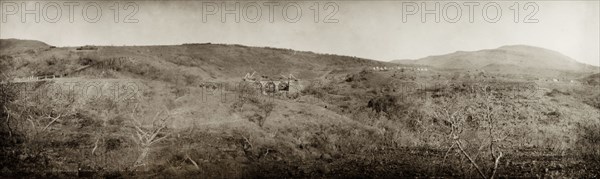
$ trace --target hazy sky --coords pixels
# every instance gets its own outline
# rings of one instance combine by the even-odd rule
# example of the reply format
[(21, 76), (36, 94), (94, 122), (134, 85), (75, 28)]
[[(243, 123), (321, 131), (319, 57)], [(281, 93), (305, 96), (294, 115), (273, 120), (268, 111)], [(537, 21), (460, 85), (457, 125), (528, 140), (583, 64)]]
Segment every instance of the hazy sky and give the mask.
[[(57, 46), (102, 45), (164, 45), (188, 43), (232, 43), (253, 46), (267, 46), (307, 51), (355, 56), (385, 61), (396, 59), (412, 59), (454, 52), (496, 48), (504, 45), (525, 44), (556, 50), (581, 62), (600, 66), (600, 1), (546, 1), (533, 3), (506, 1), (480, 1), (459, 1), (455, 3), (444, 1), (342, 1), (289, 1), (274, 3), (239, 1), (239, 8), (230, 0), (224, 8), (222, 2), (214, 1), (119, 1), (118, 8), (113, 2), (87, 1), (28, 1), (25, 5), (20, 1), (1, 0), (0, 27), (0, 38), (35, 39)], [(423, 9), (434, 10), (438, 2), (439, 23), (435, 21), (436, 14), (425, 14), (425, 23), (421, 18)], [(35, 21), (35, 14), (23, 14), (23, 8), (35, 12), (35, 2), (39, 3), (40, 23)], [(497, 22), (493, 23), (497, 8), (502, 10)], [(237, 23), (235, 19), (235, 9), (239, 10), (240, 19)], [(117, 21), (115, 22), (115, 9), (119, 9)], [(233, 14), (221, 14), (225, 8)], [(135, 23), (123, 23), (126, 18)], [(99, 8), (102, 15), (95, 18)], [(474, 22), (470, 22), (471, 12), (471, 8)], [(301, 10), (301, 15), (297, 16), (297, 9)], [(513, 19), (518, 14), (517, 22)], [(61, 13), (58, 17), (57, 8)]]

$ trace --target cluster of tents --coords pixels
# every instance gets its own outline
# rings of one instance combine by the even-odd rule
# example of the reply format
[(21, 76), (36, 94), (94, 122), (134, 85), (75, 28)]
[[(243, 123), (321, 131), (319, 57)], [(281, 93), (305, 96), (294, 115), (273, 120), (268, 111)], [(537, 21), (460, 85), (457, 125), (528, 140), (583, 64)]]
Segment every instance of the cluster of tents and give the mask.
[(426, 71), (430, 70), (426, 68), (412, 67), (405, 67), (401, 66), (391, 67), (387, 67), (383, 66), (385, 67), (372, 67), (372, 70), (376, 71), (380, 71), (397, 70), (402, 70), (419, 71)]

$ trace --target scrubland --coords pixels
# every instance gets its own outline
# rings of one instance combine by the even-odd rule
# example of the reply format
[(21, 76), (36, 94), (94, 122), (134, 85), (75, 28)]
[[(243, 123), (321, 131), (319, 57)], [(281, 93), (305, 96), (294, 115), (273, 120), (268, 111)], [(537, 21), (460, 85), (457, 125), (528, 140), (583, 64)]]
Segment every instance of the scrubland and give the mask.
[[(2, 111), (1, 176), (55, 177), (205, 177), (209, 178), (302, 177), (390, 177), (559, 177), (592, 178), (600, 175), (600, 115), (598, 86), (580, 83), (559, 83), (519, 80), (494, 74), (462, 75), (442, 70), (425, 72), (405, 71), (374, 71), (354, 66), (299, 71), (300, 80), (289, 93), (263, 95), (254, 86), (243, 83), (236, 76), (242, 67), (230, 70), (216, 68), (198, 72), (209, 60), (166, 58), (171, 60), (125, 60), (100, 54), (74, 54), (70, 57), (58, 52), (53, 56), (35, 58), (44, 60), (15, 60), (26, 57), (3, 56), (3, 70), (22, 75), (35, 71), (42, 74), (73, 70), (90, 64), (94, 66), (62, 80), (30, 83), (3, 83), (0, 89)], [(137, 51), (144, 48), (122, 47), (129, 51)], [(117, 56), (124, 51), (105, 53)]]

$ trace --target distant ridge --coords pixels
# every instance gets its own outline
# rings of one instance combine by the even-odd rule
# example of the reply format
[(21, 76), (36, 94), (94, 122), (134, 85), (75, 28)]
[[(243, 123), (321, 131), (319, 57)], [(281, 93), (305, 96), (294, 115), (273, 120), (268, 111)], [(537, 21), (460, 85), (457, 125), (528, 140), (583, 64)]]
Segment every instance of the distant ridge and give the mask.
[(23, 52), (29, 50), (34, 50), (52, 47), (47, 44), (43, 42), (40, 41), (30, 40), (10, 39), (0, 39), (0, 53), (4, 55), (7, 54)]
[(523, 45), (512, 45), (508, 46), (504, 46), (494, 49), (489, 49), (467, 52), (463, 51), (459, 51), (452, 53), (443, 55), (431, 56), (415, 60), (397, 60), (391, 62), (402, 64), (417, 64), (430, 66), (442, 69), (459, 69), (472, 70), (477, 69), (505, 73), (512, 73), (535, 74), (546, 76), (553, 76), (562, 74), (563, 72), (572, 73), (590, 73), (597, 72), (599, 67), (581, 63), (556, 51), (551, 50), (538, 47)]

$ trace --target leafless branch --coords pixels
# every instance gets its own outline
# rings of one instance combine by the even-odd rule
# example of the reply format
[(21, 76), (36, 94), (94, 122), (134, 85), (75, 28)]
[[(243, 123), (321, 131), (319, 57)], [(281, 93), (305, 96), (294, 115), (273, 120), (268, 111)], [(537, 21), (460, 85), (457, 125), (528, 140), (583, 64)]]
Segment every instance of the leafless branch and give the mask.
[[(482, 86), (481, 89), (484, 96), (477, 96), (478, 99), (482, 99), (484, 101), (478, 101), (462, 107), (458, 107), (454, 104), (440, 107), (433, 113), (435, 117), (449, 123), (451, 131), (449, 135), (453, 142), (444, 155), (443, 164), (451, 151), (453, 150), (456, 145), (459, 150), (458, 153), (462, 154), (461, 157), (467, 158), (471, 164), (477, 171), (482, 178), (493, 178), (496, 174), (500, 160), (504, 156), (497, 144), (498, 143), (504, 140), (509, 136), (502, 137), (497, 135), (503, 134), (496, 129), (497, 125), (495, 119), (498, 115), (499, 111), (493, 108), (493, 106), (499, 104), (494, 100), (494, 96), (488, 92), (490, 86)], [(471, 115), (481, 121), (487, 121), (489, 125), (488, 131), (483, 130), (489, 135), (489, 141), (486, 141), (479, 146), (476, 154), (472, 156), (467, 153), (461, 142), (460, 135), (465, 129), (465, 120), (467, 115)], [(482, 153), (483, 150), (490, 150), (491, 159), (494, 164), (491, 168), (491, 174), (487, 176), (479, 165), (474, 161), (487, 152)]]
[(12, 130), (10, 124), (10, 113), (6, 106), (3, 106), (7, 114), (6, 122), (7, 124), (9, 135), (9, 137), (12, 137)]
[(101, 138), (99, 138), (95, 141), (94, 145), (94, 149), (93, 147), (91, 154), (94, 155), (96, 148), (97, 150), (99, 139)]
[(481, 176), (483, 178), (487, 178), (480, 168), (475, 162), (466, 152), (461, 145), (460, 141), (457, 140), (456, 143), (461, 152), (465, 155), (464, 156), (468, 158), (471, 163), (477, 170)]
[(41, 131), (45, 131), (50, 125), (59, 119), (62, 115), (63, 114), (60, 114), (56, 117), (51, 117), (50, 114), (47, 118), (53, 119), (52, 120), (52, 121), (47, 124)]
[(451, 150), (454, 148), (455, 144), (454, 141), (452, 144), (448, 149), (444, 156), (442, 164), (444, 164), (447, 157)]
[(498, 156), (495, 160), (494, 165), (494, 169), (493, 167), (492, 173), (490, 177), (490, 179), (493, 179), (496, 173), (498, 166), (499, 163), (501, 158), (503, 155), (504, 154), (500, 151)]
[[(132, 133), (133, 138), (137, 140), (136, 141), (141, 150), (141, 154), (135, 162), (133, 167), (135, 168), (139, 166), (145, 165), (144, 161), (150, 150), (150, 146), (164, 139), (170, 135), (168, 133), (161, 137), (158, 137), (163, 131), (167, 126), (167, 121), (170, 117), (170, 113), (167, 111), (160, 111), (155, 114), (151, 119), (152, 125), (151, 127), (144, 127), (143, 123), (139, 120), (137, 118), (135, 114), (137, 110), (138, 106), (137, 103), (131, 115), (133, 127), (135, 132), (135, 137)], [(162, 118), (159, 117), (164, 113), (168, 114)]]
[(34, 121), (33, 121), (31, 116), (30, 115), (27, 119), (31, 124), (34, 130), (36, 129), (36, 125), (35, 125)]
[(248, 138), (245, 137), (245, 136), (241, 136), (245, 139), (245, 142), (250, 146), (247, 148), (252, 148), (252, 145), (248, 139)]
[(187, 154), (186, 153), (186, 157), (189, 161), (190, 160), (197, 170), (199, 170), (200, 169), (197, 163)]

